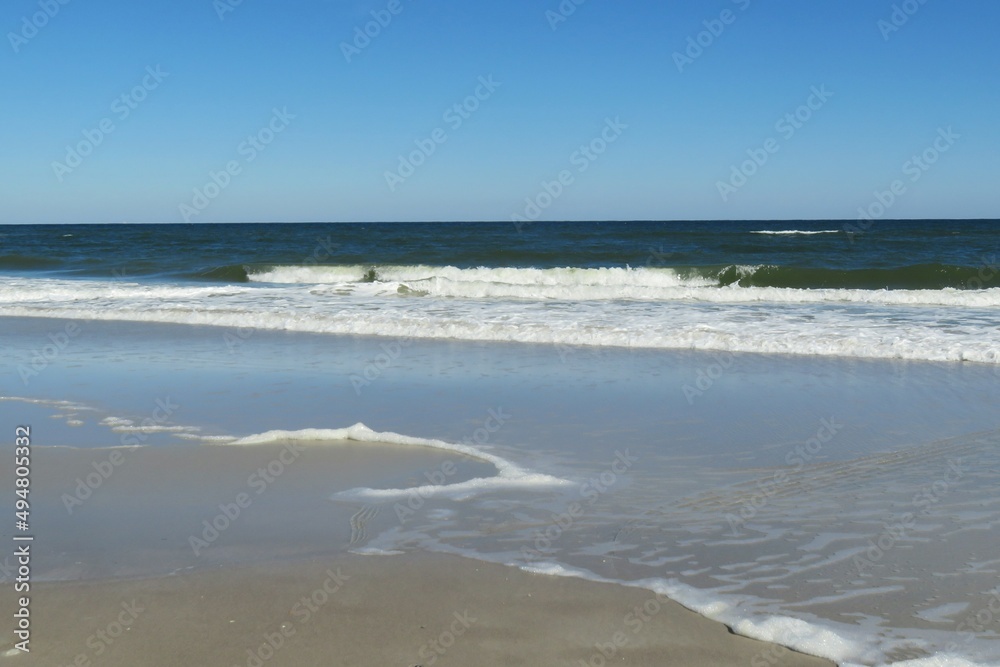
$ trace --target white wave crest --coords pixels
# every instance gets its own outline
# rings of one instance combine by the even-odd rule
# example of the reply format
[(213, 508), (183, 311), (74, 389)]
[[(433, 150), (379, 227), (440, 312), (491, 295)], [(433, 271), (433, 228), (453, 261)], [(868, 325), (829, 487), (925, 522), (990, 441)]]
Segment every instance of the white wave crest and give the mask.
[[(508, 270), (506, 282), (498, 282), (495, 270), (451, 270), (455, 280), (441, 276), (431, 278), (409, 266), (409, 282), (289, 285), (259, 283), (235, 288), (187, 288), (165, 285), (160, 299), (151, 300), (146, 286), (88, 280), (12, 279), (0, 286), (0, 316), (148, 322), (235, 328), (243, 342), (246, 331), (293, 331), (306, 333), (551, 344), (567, 346), (607, 346), (946, 361), (969, 361), (1000, 365), (1000, 341), (995, 334), (1000, 322), (1000, 289), (885, 290), (691, 286), (673, 271), (661, 269), (549, 270)], [(19, 359), (19, 363), (31, 363), (30, 348)], [(42, 336), (36, 346), (39, 350), (50, 341)]]
[(753, 234), (774, 235), (805, 235), (828, 234), (833, 234), (840, 233), (841, 230), (814, 230), (810, 231), (806, 230), (761, 230), (757, 231), (752, 231)]
[(487, 462), (495, 466), (498, 474), (494, 477), (473, 479), (452, 484), (438, 485), (431, 484), (413, 488), (389, 489), (356, 488), (334, 494), (332, 498), (340, 500), (385, 500), (401, 498), (417, 493), (423, 498), (439, 496), (462, 499), (490, 490), (518, 488), (548, 488), (570, 485), (571, 481), (544, 474), (529, 471), (508, 460), (472, 446), (387, 432), (377, 432), (360, 422), (346, 428), (332, 429), (306, 429), (293, 431), (275, 430), (249, 436), (230, 441), (225, 445), (253, 445), (292, 441), (316, 442), (346, 440), (433, 448), (458, 453)]
[(617, 288), (659, 288), (689, 286), (714, 286), (718, 280), (696, 276), (687, 277), (670, 268), (625, 267), (583, 268), (568, 267), (543, 269), (504, 267), (495, 268), (483, 267), (463, 269), (452, 266), (374, 266), (354, 265), (350, 266), (283, 266), (249, 274), (250, 281), (271, 283), (344, 284), (364, 282), (373, 275), (378, 282), (417, 285), (445, 282), (451, 284), (490, 284), (534, 288), (557, 287), (563, 288), (584, 287)]

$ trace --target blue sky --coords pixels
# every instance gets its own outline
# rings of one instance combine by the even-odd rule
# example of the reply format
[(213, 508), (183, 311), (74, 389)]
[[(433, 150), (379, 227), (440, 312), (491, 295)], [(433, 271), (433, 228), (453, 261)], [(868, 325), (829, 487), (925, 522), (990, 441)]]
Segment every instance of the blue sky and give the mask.
[[(996, 160), (1000, 152), (1000, 46), (995, 34), (1000, 5), (993, 0), (898, 2), (874, 0), (715, 0), (706, 2), (563, 0), (484, 3), (423, 0), (164, 1), (8, 0), (1, 11), (0, 79), (3, 83), (3, 142), (0, 151), (0, 222), (362, 221), (560, 219), (753, 219), (854, 218), (897, 180), (902, 187), (883, 214), (887, 218), (1000, 217)], [(915, 170), (909, 159), (926, 153), (934, 161)]]

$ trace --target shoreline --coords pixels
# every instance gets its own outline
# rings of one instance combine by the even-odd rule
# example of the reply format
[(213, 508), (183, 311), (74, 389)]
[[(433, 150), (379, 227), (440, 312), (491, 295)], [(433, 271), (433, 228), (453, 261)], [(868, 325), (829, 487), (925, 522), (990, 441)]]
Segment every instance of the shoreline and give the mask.
[[(623, 584), (538, 573), (470, 557), (416, 550), (399, 555), (363, 555), (349, 552), (367, 541), (356, 530), (357, 503), (329, 502), (329, 491), (358, 484), (398, 483), (419, 470), (457, 459), (451, 452), (365, 443), (304, 447), (301, 464), (292, 465), (200, 554), (191, 555), (189, 531), (242, 488), (247, 471), (280, 458), (283, 445), (228, 446), (224, 445), (82, 449), (42, 446), (33, 452), (33, 497), (46, 500), (33, 507), (33, 573), (30, 594), (32, 662), (55, 665), (150, 665), (213, 664), (239, 666), (326, 664), (344, 664), (367, 665), (602, 665), (616, 660), (638, 665), (744, 665), (758, 656), (772, 664), (820, 667), (832, 663), (771, 644), (735, 635), (726, 627), (649, 590)], [(68, 512), (60, 498), (72, 480), (101, 466), (112, 452), (124, 457), (93, 495)], [(14, 638), (7, 629), (0, 631), (0, 662), (17, 659)], [(383, 506), (381, 514), (365, 516), (372, 534), (396, 520), (392, 510)], [(6, 585), (0, 593), (0, 608), (16, 609), (19, 594)], [(464, 460), (455, 481), (493, 467)]]
[[(215, 568), (199, 572), (143, 579), (36, 584), (33, 588), (33, 659), (50, 664), (152, 665), (213, 664), (238, 666), (335, 664), (352, 665), (601, 665), (616, 662), (633, 665), (745, 665), (761, 659), (772, 665), (819, 667), (831, 662), (734, 634), (721, 625), (649, 591), (567, 577), (528, 573), (515, 568), (443, 554), (411, 553), (399, 556), (345, 556), (265, 565)], [(0, 598), (6, 608), (13, 593), (6, 588)]]

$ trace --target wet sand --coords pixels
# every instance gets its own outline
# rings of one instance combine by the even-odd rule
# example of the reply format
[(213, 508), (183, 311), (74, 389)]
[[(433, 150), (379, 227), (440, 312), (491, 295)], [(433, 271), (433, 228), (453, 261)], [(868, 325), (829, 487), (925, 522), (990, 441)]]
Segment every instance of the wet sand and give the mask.
[[(136, 666), (211, 665), (451, 665), (739, 665), (758, 664), (817, 666), (831, 663), (729, 633), (727, 629), (648, 591), (533, 573), (446, 555), (412, 553), (400, 556), (343, 555), (335, 558), (261, 566), (220, 568), (155, 579), (41, 584), (33, 589), (31, 654), (0, 659), (11, 664)], [(3, 593), (4, 607), (10, 609), (12, 594), (8, 586)]]
[[(455, 457), (428, 450), (339, 444), (308, 447), (236, 520), (196, 556), (190, 538), (246, 485), (247, 476), (280, 456), (282, 448), (209, 446), (82, 450), (41, 447), (34, 454), (36, 512), (31, 611), (31, 654), (10, 653), (15, 640), (9, 624), (0, 634), (0, 662), (7, 664), (76, 665), (374, 665), (748, 665), (756, 658), (780, 665), (824, 665), (830, 663), (732, 634), (725, 628), (647, 590), (540, 574), (448, 555), (414, 552), (393, 556), (365, 556), (347, 552), (359, 538), (353, 505), (329, 501), (329, 492), (346, 485), (400, 483)], [(69, 513), (62, 497), (114, 452), (122, 453), (122, 461), (92, 495)], [(15, 609), (13, 586), (5, 584), (0, 595), (3, 610)], [(481, 473), (479, 462), (459, 461), (465, 477)], [(380, 520), (393, 521), (392, 511), (383, 511)]]

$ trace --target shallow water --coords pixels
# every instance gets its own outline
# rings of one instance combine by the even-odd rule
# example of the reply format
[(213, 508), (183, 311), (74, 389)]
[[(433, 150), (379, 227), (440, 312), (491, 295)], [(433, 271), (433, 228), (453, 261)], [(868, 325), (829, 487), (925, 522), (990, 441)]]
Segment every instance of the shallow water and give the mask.
[[(483, 462), (445, 479), (444, 489), (414, 492), (442, 462), (434, 458), (370, 487), (399, 490), (388, 494), (349, 493), (350, 479), (312, 482), (338, 528), (291, 530), (289, 539), (310, 549), (432, 550), (455, 551), (490, 560), (660, 587), (687, 605), (747, 633), (844, 660), (871, 664), (941, 653), (953, 641), (953, 652), (984, 662), (1000, 659), (992, 593), (1000, 565), (989, 540), (1000, 520), (1000, 502), (995, 499), (999, 388), (993, 366), (983, 365), (436, 341), (414, 341), (393, 348), (393, 340), (258, 331), (231, 352), (220, 329), (87, 321), (69, 354), (55, 360), (25, 386), (8, 375), (0, 389), (2, 395), (67, 401), (85, 408), (0, 400), (4, 424), (33, 420), (47, 444), (113, 445), (156, 412), (157, 401), (177, 406), (159, 427), (185, 427), (184, 431), (140, 431), (151, 448), (191, 447), (198, 437), (241, 437), (277, 429), (333, 429), (361, 422), (376, 430), (461, 444), (568, 483), (450, 490), (452, 482), (490, 474), (495, 467)], [(64, 323), (57, 320), (6, 318), (0, 345), (24, 350)], [(218, 553), (288, 556), (297, 549), (272, 549), (235, 531), (220, 538)], [(177, 555), (187, 550), (185, 523), (169, 534)], [(365, 536), (352, 541), (351, 516), (364, 518)]]

